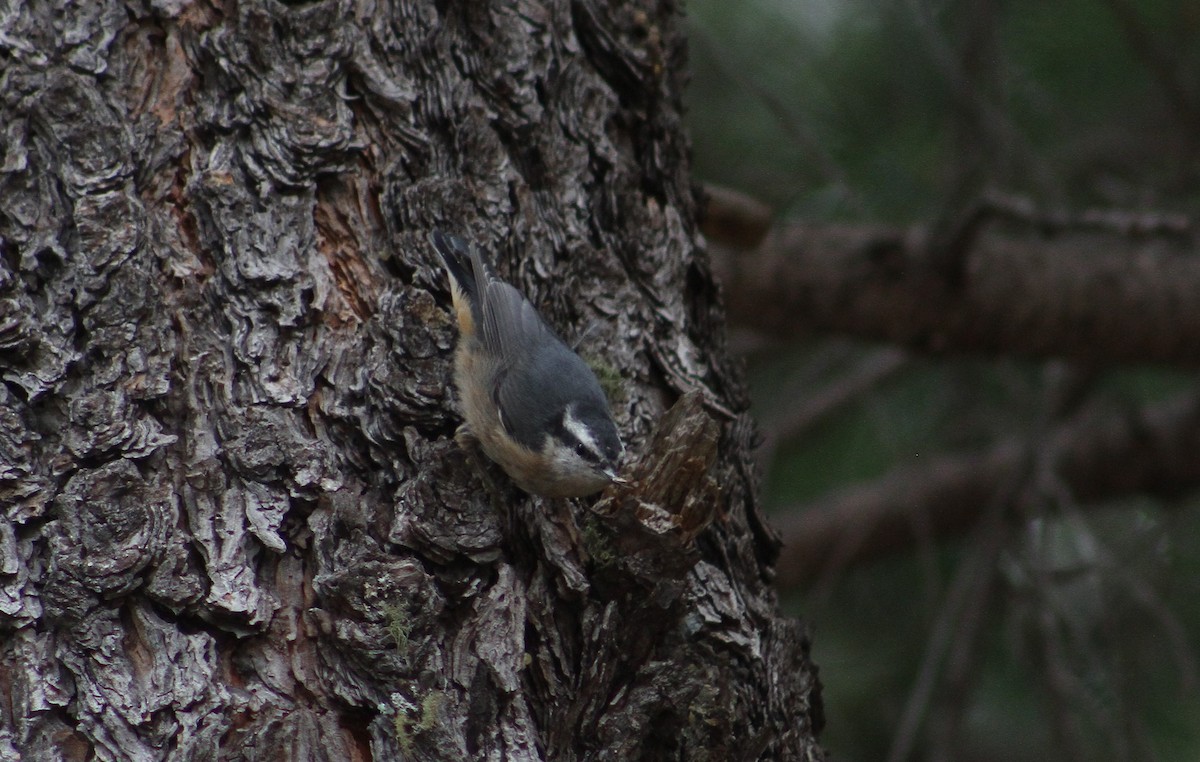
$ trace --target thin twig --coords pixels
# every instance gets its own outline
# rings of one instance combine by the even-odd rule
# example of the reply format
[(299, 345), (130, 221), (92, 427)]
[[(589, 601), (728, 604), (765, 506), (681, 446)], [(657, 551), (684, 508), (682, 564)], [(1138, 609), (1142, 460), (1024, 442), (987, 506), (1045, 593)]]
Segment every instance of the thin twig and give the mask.
[(816, 425), (849, 406), (907, 367), (910, 359), (908, 354), (895, 348), (886, 348), (871, 351), (854, 367), (833, 379), (812, 393), (808, 393), (815, 379), (807, 378), (800, 383), (788, 384), (783, 398), (795, 401), (780, 407), (779, 413), (762, 423), (764, 440), (756, 455), (760, 466), (764, 468), (772, 461), (778, 447), (801, 438), (811, 431)]
[[(964, 613), (990, 586), (1006, 533), (1002, 518), (1016, 492), (1006, 492), (996, 496), (987, 512), (987, 519), (977, 526), (970, 543), (968, 556), (959, 566), (928, 639), (916, 680), (910, 692), (886, 762), (903, 762), (910, 758), (941, 670), (942, 663), (953, 642), (953, 636), (961, 629)], [(1012, 490), (1019, 489), (1014, 482)]]
[(862, 199), (853, 189), (848, 177), (833, 155), (815, 135), (806, 127), (802, 118), (778, 97), (744, 74), (746, 67), (729, 60), (729, 54), (712, 37), (706, 30), (694, 26), (690, 40), (697, 43), (709, 53), (716, 68), (726, 77), (757, 97), (806, 156), (810, 157), (826, 181), (832, 184), (841, 196), (857, 214), (865, 214), (865, 205)]
[(1200, 107), (1195, 96), (1186, 83), (1192, 81), (1192, 76), (1184, 77), (1179, 62), (1173, 60), (1155, 40), (1139, 15), (1135, 6), (1127, 0), (1107, 0), (1107, 4), (1116, 18), (1130, 48), (1144, 63), (1162, 87), (1183, 128), (1182, 133), (1188, 137), (1192, 146), (1197, 145), (1194, 136), (1200, 126)]

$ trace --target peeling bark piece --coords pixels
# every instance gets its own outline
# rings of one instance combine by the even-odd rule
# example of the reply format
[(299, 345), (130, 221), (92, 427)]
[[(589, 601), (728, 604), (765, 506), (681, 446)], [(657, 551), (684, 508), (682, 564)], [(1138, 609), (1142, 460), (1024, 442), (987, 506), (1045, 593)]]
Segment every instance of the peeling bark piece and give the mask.
[(678, 595), (684, 589), (678, 583), (698, 558), (692, 542), (713, 520), (718, 510), (718, 486), (709, 474), (716, 457), (717, 424), (705, 410), (702, 391), (692, 391), (681, 397), (662, 419), (646, 451), (627, 470), (629, 484), (609, 487), (591, 510), (609, 523), (613, 563), (669, 598)]

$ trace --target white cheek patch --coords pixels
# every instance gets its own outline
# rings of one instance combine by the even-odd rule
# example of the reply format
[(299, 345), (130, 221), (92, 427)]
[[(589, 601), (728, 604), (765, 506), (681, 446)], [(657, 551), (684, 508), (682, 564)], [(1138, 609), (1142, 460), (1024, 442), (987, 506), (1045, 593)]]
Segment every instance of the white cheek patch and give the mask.
[(585, 425), (574, 416), (572, 407), (568, 406), (563, 417), (563, 428), (568, 431), (591, 452), (595, 453), (599, 453), (599, 448), (596, 441), (591, 432)]

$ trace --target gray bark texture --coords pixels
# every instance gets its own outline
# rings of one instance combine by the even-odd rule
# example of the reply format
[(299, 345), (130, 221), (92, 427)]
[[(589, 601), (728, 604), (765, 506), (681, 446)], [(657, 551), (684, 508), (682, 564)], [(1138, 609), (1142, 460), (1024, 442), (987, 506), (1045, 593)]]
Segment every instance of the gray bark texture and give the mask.
[[(686, 63), (677, 9), (670, 0), (612, 4), (579, 0), (242, 2), (5, 0), (0, 6), (0, 760), (821, 760), (819, 690), (802, 626), (782, 616), (769, 583), (779, 544), (756, 508), (745, 391), (723, 343), (723, 315), (696, 229), (680, 100)], [(633, 455), (632, 482), (589, 505), (526, 498), (493, 468), (486, 481), (456, 444), (450, 361), (455, 335), (445, 282), (425, 237), (436, 226), (474, 238), (563, 334), (578, 337), (612, 383), (616, 416)]]

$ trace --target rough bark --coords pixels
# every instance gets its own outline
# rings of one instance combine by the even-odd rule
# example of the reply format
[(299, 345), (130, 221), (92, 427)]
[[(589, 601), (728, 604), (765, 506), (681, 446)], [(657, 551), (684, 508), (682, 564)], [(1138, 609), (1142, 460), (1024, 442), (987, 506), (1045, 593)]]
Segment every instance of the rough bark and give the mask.
[[(685, 60), (673, 3), (525, 2), (146, 2), (14, 3), (0, 11), (0, 718), (0, 757), (31, 760), (818, 759), (819, 695), (802, 626), (781, 616), (769, 582), (778, 545), (756, 507), (744, 389), (721, 341), (723, 316), (697, 237), (679, 100)], [(582, 347), (617, 378), (617, 418), (638, 461), (633, 485), (591, 507), (529, 499), (510, 487), (496, 504), (451, 439), (457, 421), (447, 379), (454, 336), (445, 287), (424, 237), (436, 225), (475, 237), (564, 333), (588, 336)]]

